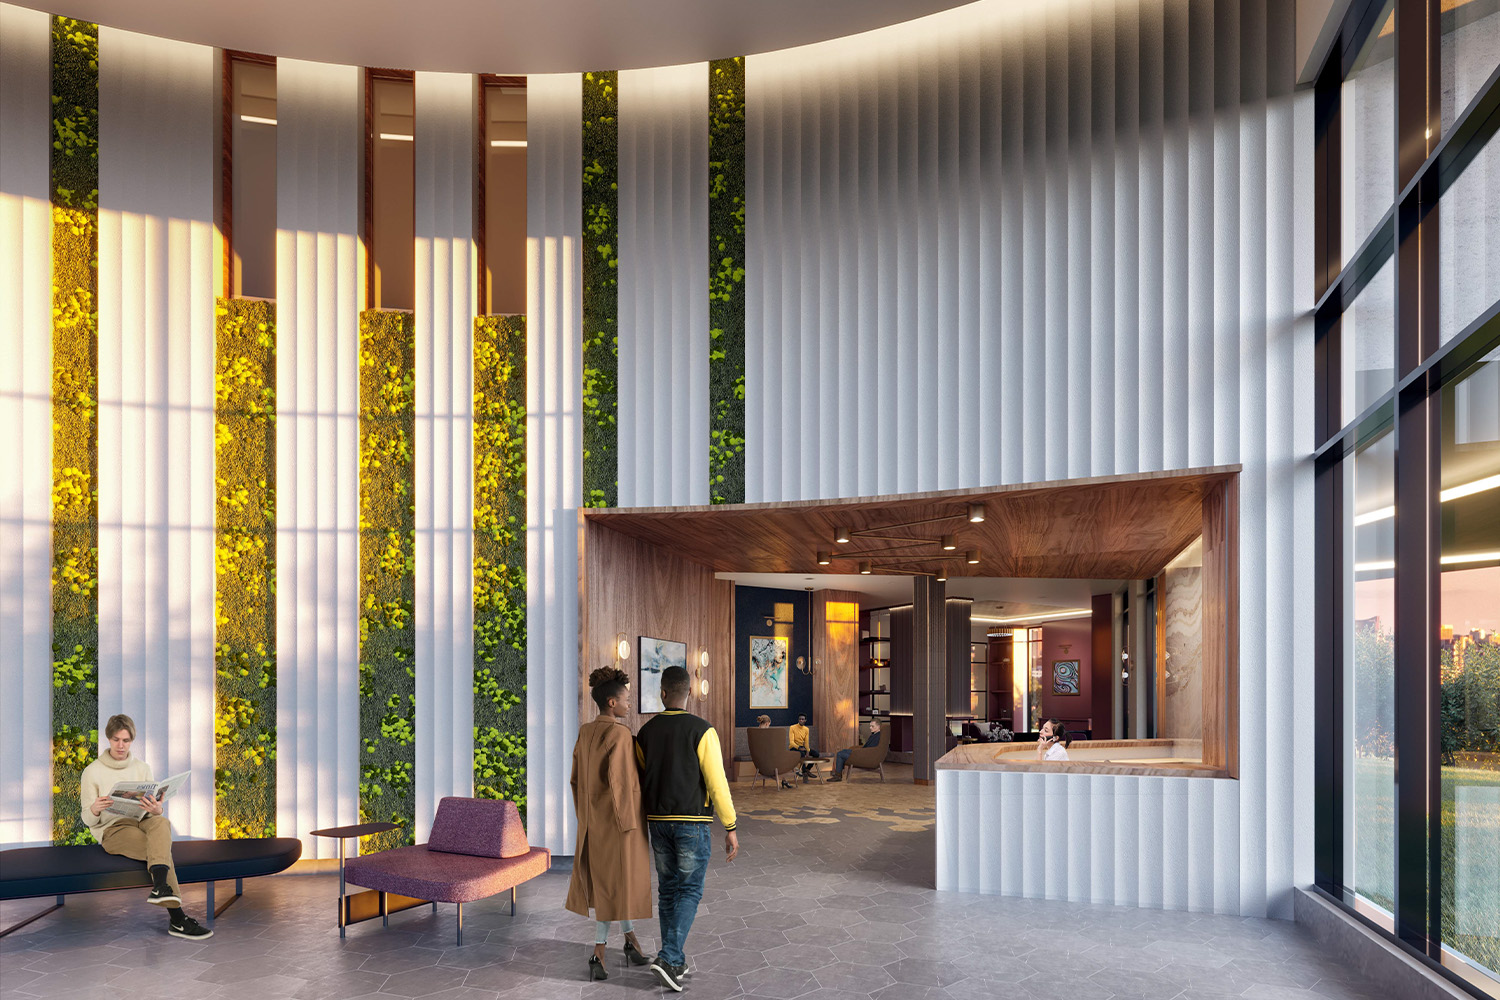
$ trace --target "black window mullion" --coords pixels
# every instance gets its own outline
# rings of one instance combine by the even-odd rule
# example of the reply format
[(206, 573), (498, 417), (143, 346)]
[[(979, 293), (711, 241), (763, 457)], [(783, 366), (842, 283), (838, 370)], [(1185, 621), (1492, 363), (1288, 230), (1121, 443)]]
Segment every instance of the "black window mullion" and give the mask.
[(1315, 660), (1319, 668), (1315, 673), (1314, 709), (1319, 735), (1314, 767), (1315, 796), (1314, 863), (1315, 885), (1343, 899), (1345, 874), (1342, 777), (1345, 749), (1343, 670), (1343, 629), (1336, 624), (1344, 620), (1345, 595), (1341, 580), (1346, 553), (1341, 522), (1345, 503), (1341, 453), (1317, 463), (1315, 477), (1315, 574), (1322, 585), (1315, 588), (1315, 616), (1324, 625), (1315, 631)]

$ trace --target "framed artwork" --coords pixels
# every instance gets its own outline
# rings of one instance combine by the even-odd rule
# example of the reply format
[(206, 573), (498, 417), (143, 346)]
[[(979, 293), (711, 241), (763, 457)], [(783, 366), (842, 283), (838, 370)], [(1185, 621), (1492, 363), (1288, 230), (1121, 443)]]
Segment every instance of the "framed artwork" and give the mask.
[(1053, 660), (1052, 669), (1052, 686), (1051, 693), (1055, 696), (1076, 696), (1081, 694), (1080, 681), (1080, 660)]
[(749, 708), (754, 709), (789, 707), (788, 694), (788, 676), (789, 638), (784, 636), (750, 637), (750, 681)]
[(675, 666), (686, 668), (687, 643), (641, 636), (638, 643), (639, 655), (638, 682), (636, 686), (638, 703), (637, 711), (642, 714), (659, 713), (665, 708), (661, 698), (661, 674), (666, 668)]

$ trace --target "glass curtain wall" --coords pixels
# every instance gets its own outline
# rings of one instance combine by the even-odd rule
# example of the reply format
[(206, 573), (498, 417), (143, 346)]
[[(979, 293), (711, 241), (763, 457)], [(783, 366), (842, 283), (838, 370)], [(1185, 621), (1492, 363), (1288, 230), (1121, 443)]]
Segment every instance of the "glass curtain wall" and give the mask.
[(1315, 871), (1317, 886), (1371, 924), (1401, 940), (1474, 994), (1500, 998), (1500, 137), (1500, 0), (1354, 0), (1316, 82), (1315, 327), (1317, 331), (1317, 719)]

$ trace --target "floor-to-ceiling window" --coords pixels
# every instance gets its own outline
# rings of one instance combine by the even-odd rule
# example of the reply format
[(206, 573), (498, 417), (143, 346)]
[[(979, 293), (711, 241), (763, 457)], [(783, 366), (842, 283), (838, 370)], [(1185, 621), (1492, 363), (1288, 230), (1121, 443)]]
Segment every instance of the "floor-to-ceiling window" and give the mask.
[(1479, 995), (1500, 996), (1500, 138), (1500, 0), (1355, 0), (1318, 78), (1315, 278), (1317, 343), (1318, 719), (1316, 875), (1319, 888), (1421, 953)]

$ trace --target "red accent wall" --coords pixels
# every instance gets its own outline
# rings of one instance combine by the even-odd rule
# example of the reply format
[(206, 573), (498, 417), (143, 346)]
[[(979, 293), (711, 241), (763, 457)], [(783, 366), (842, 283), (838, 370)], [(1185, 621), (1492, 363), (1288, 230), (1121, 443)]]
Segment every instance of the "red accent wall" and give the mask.
[(1112, 739), (1113, 707), (1112, 703), (1113, 683), (1112, 673), (1113, 661), (1112, 645), (1113, 599), (1110, 593), (1092, 596), (1092, 695), (1093, 739)]
[[(1093, 637), (1091, 619), (1077, 619), (1043, 625), (1042, 660), (1042, 720), (1055, 717), (1069, 722), (1076, 721), (1084, 722), (1094, 715), (1093, 705), (1092, 650)], [(1052, 694), (1052, 665), (1055, 660), (1079, 659), (1080, 681), (1080, 694), (1076, 696), (1061, 696)]]

